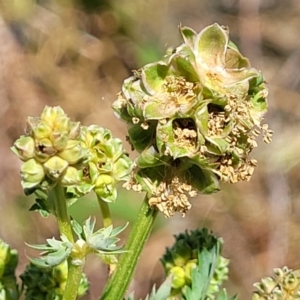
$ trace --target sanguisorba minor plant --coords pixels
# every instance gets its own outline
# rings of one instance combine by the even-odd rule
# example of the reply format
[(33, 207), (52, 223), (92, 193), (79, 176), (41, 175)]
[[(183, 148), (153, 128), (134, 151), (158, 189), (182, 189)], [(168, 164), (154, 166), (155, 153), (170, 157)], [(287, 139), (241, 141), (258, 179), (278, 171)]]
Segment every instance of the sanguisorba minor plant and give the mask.
[[(271, 140), (272, 131), (262, 121), (267, 109), (267, 91), (262, 74), (253, 68), (230, 39), (228, 27), (214, 24), (203, 29), (199, 34), (187, 27), (179, 27), (183, 42), (179, 47), (168, 51), (161, 60), (146, 65), (133, 73), (132, 77), (125, 80), (122, 89), (113, 105), (116, 115), (127, 123), (129, 144), (140, 153), (133, 163), (123, 148), (121, 140), (114, 138), (109, 130), (96, 125), (87, 127), (70, 120), (61, 107), (45, 107), (40, 117), (28, 117), (25, 134), (14, 143), (12, 150), (23, 162), (21, 169), (21, 182), (26, 195), (34, 194), (37, 200), (30, 210), (38, 210), (45, 216), (52, 214), (56, 217), (60, 233), (60, 240), (48, 239), (46, 244), (30, 246), (42, 251), (40, 258), (30, 258), (30, 264), (22, 275), (22, 290), (18, 287), (14, 273), (17, 264), (16, 254), (4, 241), (0, 246), (0, 299), (19, 299), (21, 293), (25, 293), (25, 299), (75, 299), (86, 292), (88, 285), (87, 277), (82, 273), (86, 257), (90, 253), (95, 253), (110, 266), (110, 276), (101, 296), (101, 300), (122, 300), (131, 279), (135, 266), (158, 213), (162, 213), (168, 219), (178, 212), (185, 216), (192, 206), (190, 199), (198, 194), (212, 194), (220, 189), (219, 181), (232, 183), (250, 180), (257, 163), (249, 154), (257, 145), (256, 139), (260, 134), (268, 144)], [(158, 290), (154, 288), (147, 299), (220, 299), (227, 299), (226, 291), (219, 292), (221, 283), (227, 278), (227, 260), (220, 255), (222, 242), (206, 229), (198, 229), (175, 236), (176, 241), (173, 247), (167, 250), (162, 260), (168, 279)], [(124, 188), (147, 193), (124, 249), (117, 245), (118, 235), (126, 226), (114, 228), (108, 204), (117, 200), (116, 183), (124, 181)], [(95, 229), (95, 219), (89, 218), (81, 225), (69, 215), (68, 207), (91, 191), (95, 192), (102, 214), (103, 228)], [(262, 286), (253, 299), (265, 299)], [(132, 294), (126, 299), (134, 299)]]

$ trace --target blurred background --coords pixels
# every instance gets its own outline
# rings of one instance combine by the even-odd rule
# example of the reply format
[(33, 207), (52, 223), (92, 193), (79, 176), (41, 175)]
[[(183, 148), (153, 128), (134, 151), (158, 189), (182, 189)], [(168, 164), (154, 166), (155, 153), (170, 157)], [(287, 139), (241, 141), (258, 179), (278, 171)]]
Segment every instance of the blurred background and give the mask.
[[(300, 2), (296, 0), (188, 0), (184, 1), (174, 0), (131, 1), (127, 0), (0, 0), (0, 214), (0, 236), (20, 253), (19, 274), (25, 269), (26, 257), (32, 253), (24, 243), (43, 243), (46, 239), (58, 235), (56, 224), (52, 218), (45, 220), (37, 213), (28, 212), (34, 198), (25, 197), (21, 188), (19, 172), (20, 163), (9, 147), (24, 131), (26, 116), (39, 116), (45, 105), (60, 105), (72, 119), (80, 121), (85, 125), (98, 124), (110, 129), (115, 136), (122, 138), (130, 155), (135, 157), (125, 141), (126, 125), (115, 118), (110, 107), (122, 85), (123, 80), (131, 75), (131, 71), (160, 58), (168, 47), (177, 47), (181, 42), (178, 31), (178, 24), (189, 26), (199, 32), (202, 28), (215, 22), (229, 26), (231, 39), (236, 43), (255, 68), (262, 70), (269, 87), (269, 112), (266, 118), (270, 126), (275, 132), (272, 143), (266, 146), (262, 141), (252, 155), (260, 162), (250, 182), (223, 186), (219, 193), (209, 196), (200, 196), (192, 201), (193, 208), (184, 219), (179, 215), (167, 220), (160, 216), (141, 258), (131, 288), (135, 290), (138, 297), (144, 297), (154, 283), (160, 284), (163, 278), (163, 271), (159, 259), (167, 246), (173, 245), (173, 235), (185, 230), (205, 226), (224, 239), (224, 256), (230, 259), (230, 279), (226, 285), (232, 295), (238, 292), (240, 300), (251, 299), (252, 284), (264, 276), (271, 275), (273, 268), (287, 266), (293, 269), (300, 269), (300, 139), (299, 135), (300, 117)], [(132, 223), (144, 195), (121, 191), (117, 203), (111, 206), (118, 225), (128, 221)], [(88, 260), (85, 270), (92, 284), (90, 292), (84, 299), (97, 299), (107, 277), (107, 268), (92, 255)], [(93, 197), (88, 197), (71, 207), (72, 215), (80, 221), (91, 215), (100, 215), (97, 203)], [(127, 229), (121, 241), (126, 241)]]

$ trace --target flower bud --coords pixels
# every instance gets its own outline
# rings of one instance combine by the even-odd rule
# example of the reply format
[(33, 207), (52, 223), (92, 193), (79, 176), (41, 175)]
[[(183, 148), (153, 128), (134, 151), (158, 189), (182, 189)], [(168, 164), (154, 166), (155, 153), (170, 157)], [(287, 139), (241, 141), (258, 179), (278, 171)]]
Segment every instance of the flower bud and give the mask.
[(79, 184), (81, 184), (82, 180), (82, 171), (70, 166), (66, 169), (65, 173), (62, 178), (61, 183), (64, 186), (71, 186)]
[[(168, 275), (172, 274), (172, 294), (176, 295), (182, 293), (185, 286), (190, 286), (193, 284), (197, 284), (197, 282), (192, 282), (192, 270), (202, 263), (198, 261), (199, 253), (205, 249), (210, 250), (217, 244), (221, 245), (221, 240), (216, 238), (205, 229), (178, 234), (175, 237), (175, 242), (172, 247), (167, 249), (161, 260), (166, 273)], [(207, 299), (213, 299), (213, 295), (219, 291), (219, 288), (225, 279), (227, 279), (228, 269), (228, 261), (219, 254), (217, 258), (217, 265), (214, 273), (206, 292)], [(196, 254), (193, 260), (193, 252), (197, 253)]]
[(21, 167), (21, 171), (22, 185), (23, 189), (30, 189), (40, 184), (40, 183), (44, 178), (45, 174), (43, 166), (33, 158), (25, 162)]
[(81, 127), (79, 122), (72, 122), (60, 107), (52, 107), (46, 106), (42, 112), (40, 117), (28, 117), (27, 122), (26, 136), (22, 137), (16, 141), (12, 149), (21, 159), (27, 163), (21, 167), (22, 180), (22, 184), (27, 193), (32, 193), (38, 188), (46, 190), (58, 181), (59, 179), (63, 185), (70, 187), (82, 183), (83, 169), (87, 168), (85, 164), (89, 159), (89, 155), (88, 151), (81, 140)]
[(52, 129), (50, 125), (44, 122), (41, 122), (39, 119), (35, 118), (29, 117), (27, 121), (27, 125), (30, 129), (31, 132), (35, 139), (43, 139), (48, 138), (52, 131)]
[(172, 275), (172, 288), (177, 289), (178, 289), (182, 288), (185, 284), (185, 272), (183, 268), (181, 267), (175, 266), (169, 271), (169, 275)]
[[(22, 281), (25, 294), (25, 300), (40, 299), (42, 300), (47, 299), (62, 299), (64, 292), (68, 275), (68, 271), (67, 260), (59, 265), (53, 268), (41, 268), (31, 263), (31, 264), (27, 266), (25, 271), (20, 277)], [(87, 292), (89, 285), (85, 274), (82, 274), (80, 285), (78, 291), (78, 295), (79, 297), (83, 295)]]
[(80, 143), (80, 141), (73, 140), (69, 140), (65, 146), (64, 150), (63, 150), (58, 153), (58, 156), (66, 161), (71, 165), (72, 165), (76, 164), (84, 159), (86, 155), (86, 153), (85, 149), (83, 149)]
[(15, 274), (15, 272), (18, 262), (18, 255), (17, 250), (11, 249), (9, 245), (5, 243), (0, 239), (0, 298), (6, 300), (15, 300), (19, 299), (20, 295)]
[(23, 161), (25, 161), (29, 159), (34, 157), (35, 145), (34, 140), (32, 137), (26, 136), (22, 136), (13, 144), (15, 145), (11, 148), (14, 153)]
[(53, 156), (44, 163), (44, 168), (47, 175), (50, 178), (54, 180), (56, 180), (62, 176), (62, 175), (66, 170), (68, 166), (68, 162), (65, 160), (57, 156)]
[[(100, 199), (109, 202), (115, 201), (117, 195), (116, 184), (120, 181), (124, 181), (129, 180), (132, 166), (132, 162), (125, 152), (121, 140), (113, 137), (110, 131), (96, 125), (92, 125), (88, 127), (82, 127), (81, 134), (81, 146), (86, 150), (87, 162), (84, 167), (82, 180), (84, 181), (75, 189), (69, 189), (68, 191), (77, 195), (89, 190), (94, 189)], [(78, 157), (80, 157), (80, 152), (78, 152)], [(67, 160), (67, 155), (63, 157)]]

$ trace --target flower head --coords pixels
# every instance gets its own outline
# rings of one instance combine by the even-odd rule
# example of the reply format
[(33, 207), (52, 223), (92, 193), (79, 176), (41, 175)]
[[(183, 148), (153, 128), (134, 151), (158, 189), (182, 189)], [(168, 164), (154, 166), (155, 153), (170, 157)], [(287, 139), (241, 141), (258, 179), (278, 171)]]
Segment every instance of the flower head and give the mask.
[(267, 93), (261, 73), (250, 66), (249, 62), (230, 40), (228, 28), (214, 24), (205, 28), (198, 34), (188, 27), (181, 27), (180, 30), (184, 43), (164, 56), (160, 61), (149, 64), (136, 71), (133, 76), (124, 81), (123, 88), (113, 106), (118, 116), (127, 122), (130, 144), (141, 153), (136, 161), (135, 174), (127, 187), (145, 191), (149, 194), (150, 204), (161, 211), (168, 217), (179, 211), (184, 215), (191, 207), (188, 198), (195, 196), (197, 192), (210, 194), (219, 190), (219, 181), (234, 183), (238, 181), (250, 180), (257, 162), (249, 154), (257, 146), (256, 137), (262, 133), (265, 142), (270, 142), (272, 133), (262, 121), (267, 109)]
[(274, 269), (274, 276), (270, 277), (266, 277), (262, 279), (260, 283), (255, 283), (254, 286), (257, 290), (252, 294), (252, 300), (256, 300), (273, 299), (279, 300), (300, 299), (300, 271), (298, 270), (294, 271), (285, 267), (281, 268)]
[[(193, 284), (196, 285), (205, 284), (198, 282), (193, 282), (194, 278), (192, 276), (192, 270), (193, 270), (203, 263), (198, 261), (200, 253), (206, 250), (211, 251), (216, 245), (220, 246), (223, 242), (208, 232), (206, 228), (201, 229), (203, 230), (196, 230), (179, 234), (175, 236), (175, 242), (171, 248), (167, 248), (165, 253), (161, 260), (167, 276), (172, 275), (172, 289), (171, 294), (175, 296), (184, 293), (185, 289)], [(206, 291), (206, 295), (205, 299), (214, 299), (214, 294), (219, 292), (223, 281), (227, 279), (228, 271), (228, 263), (229, 261), (220, 255), (220, 248), (218, 248), (215, 268)]]
[(28, 117), (27, 122), (26, 134), (22, 136), (13, 144), (12, 151), (24, 162), (21, 168), (22, 185), (26, 193), (30, 193), (34, 191), (39, 187), (47, 188), (59, 180), (65, 186), (74, 184), (74, 182), (80, 182), (81, 178), (81, 173), (79, 168), (87, 158), (87, 153), (86, 149), (82, 147), (79, 139), (80, 135), (80, 126), (79, 122), (72, 122), (60, 107), (50, 107), (46, 106), (43, 111), (40, 117)]
[(105, 201), (110, 202), (115, 200), (117, 196), (116, 185), (119, 181), (124, 181), (128, 179), (132, 164), (123, 147), (121, 140), (113, 137), (110, 131), (101, 127), (96, 125), (92, 125), (88, 127), (80, 126), (80, 122), (72, 122), (60, 107), (50, 107), (46, 106), (40, 117), (28, 117), (27, 124), (26, 134), (18, 139), (14, 144), (12, 151), (24, 162), (21, 168), (22, 186), (27, 194), (34, 192), (39, 188), (45, 190), (58, 182), (63, 186), (67, 188), (68, 196), (75, 198), (84, 195), (93, 190)]
[(20, 293), (17, 283), (15, 272), (18, 262), (18, 254), (16, 250), (9, 248), (11, 247), (0, 239), (0, 299), (4, 299), (15, 300), (19, 299)]
[(132, 162), (123, 148), (122, 142), (119, 138), (114, 138), (109, 130), (96, 125), (92, 125), (88, 127), (83, 126), (81, 129), (81, 146), (88, 150), (88, 162), (84, 165), (82, 183), (69, 189), (69, 191), (81, 195), (93, 189), (101, 199), (107, 202), (112, 202), (116, 200), (117, 195), (116, 184), (119, 182), (128, 180), (132, 165)]
[[(25, 294), (25, 299), (28, 300), (36, 299), (39, 300), (57, 299), (58, 300), (63, 299), (63, 295), (65, 288), (67, 280), (68, 274), (68, 268), (67, 261), (65, 261), (57, 266), (53, 268), (42, 268), (30, 263), (24, 272), (20, 277), (23, 283)], [(87, 292), (89, 285), (86, 275), (82, 274), (80, 285), (78, 289), (78, 295), (79, 297), (83, 295)]]

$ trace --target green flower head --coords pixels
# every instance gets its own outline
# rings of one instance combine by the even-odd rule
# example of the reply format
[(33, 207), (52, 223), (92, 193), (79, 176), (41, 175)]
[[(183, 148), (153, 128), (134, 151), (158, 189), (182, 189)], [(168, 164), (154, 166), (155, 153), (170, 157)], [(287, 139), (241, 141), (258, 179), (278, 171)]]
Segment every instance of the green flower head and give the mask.
[(109, 130), (96, 125), (91, 125), (90, 127), (81, 127), (81, 146), (88, 150), (88, 162), (83, 169), (82, 183), (74, 188), (69, 188), (76, 194), (85, 194), (87, 191), (94, 190), (101, 199), (107, 202), (112, 202), (116, 200), (117, 194), (116, 186), (119, 181), (128, 181), (132, 166), (132, 162), (123, 148), (122, 142), (119, 138), (114, 138)]
[[(171, 294), (174, 296), (182, 295), (187, 287), (189, 287), (193, 284), (196, 285), (201, 283), (193, 282), (192, 271), (193, 270), (203, 263), (198, 261), (200, 253), (205, 249), (209, 251), (218, 244), (220, 247), (222, 244), (222, 240), (215, 237), (205, 228), (201, 230), (196, 230), (179, 234), (175, 236), (175, 242), (171, 248), (167, 248), (165, 253), (161, 260), (167, 276), (172, 275), (172, 287)], [(228, 259), (226, 259), (220, 255), (220, 248), (216, 260), (216, 264), (214, 272), (206, 292), (206, 299), (215, 299), (214, 294), (218, 293), (222, 284), (228, 277)]]
[[(62, 300), (67, 280), (68, 274), (68, 269), (67, 260), (59, 265), (53, 268), (41, 268), (31, 263), (27, 267), (23, 274), (22, 273), (20, 277), (22, 281), (26, 300)], [(89, 284), (85, 274), (83, 274), (81, 280), (80, 285), (78, 289), (78, 297), (83, 296), (87, 291), (89, 287)]]
[(118, 116), (127, 122), (130, 144), (141, 153), (136, 161), (135, 175), (128, 187), (146, 191), (149, 196), (150, 205), (159, 209), (168, 217), (177, 212), (184, 214), (191, 208), (189, 197), (195, 196), (198, 192), (208, 194), (218, 191), (220, 181), (233, 183), (250, 179), (257, 163), (249, 154), (257, 146), (256, 137), (262, 133), (265, 142), (270, 142), (272, 133), (266, 124), (261, 123), (267, 108), (266, 98), (268, 93), (261, 73), (250, 66), (248, 59), (244, 57), (230, 40), (228, 28), (215, 24), (205, 28), (198, 34), (188, 27), (181, 27), (180, 31), (183, 39), (183, 44), (166, 54), (160, 61), (145, 65), (131, 77), (125, 80), (118, 98), (114, 103), (113, 107)]
[(66, 186), (72, 185), (81, 181), (81, 173), (80, 168), (87, 157), (87, 150), (81, 146), (80, 137), (80, 126), (79, 122), (72, 122), (60, 107), (50, 107), (46, 106), (43, 111), (40, 117), (28, 117), (27, 122), (26, 134), (18, 139), (14, 144), (12, 151), (24, 162), (21, 168), (22, 185), (26, 193), (32, 193), (39, 187), (46, 188), (59, 181)]
[(0, 239), (0, 299), (7, 300), (17, 300), (20, 296), (20, 292), (17, 284), (17, 280), (15, 275), (15, 271), (17, 267), (18, 261), (18, 254), (16, 250), (9, 248), (11, 247)]

